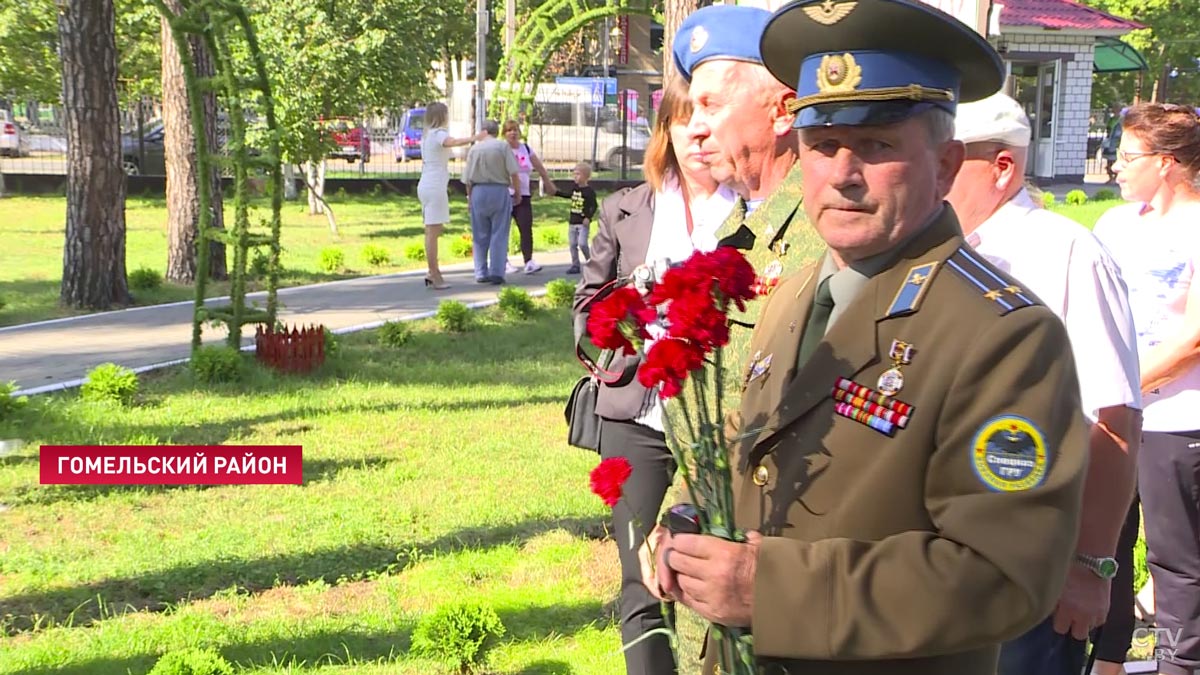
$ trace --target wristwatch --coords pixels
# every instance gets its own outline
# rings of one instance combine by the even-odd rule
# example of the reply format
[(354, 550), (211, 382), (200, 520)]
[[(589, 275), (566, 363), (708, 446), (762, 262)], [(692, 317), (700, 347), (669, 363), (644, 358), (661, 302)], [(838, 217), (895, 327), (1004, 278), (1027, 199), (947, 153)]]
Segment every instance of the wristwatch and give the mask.
[(1118, 562), (1113, 557), (1099, 557), (1078, 553), (1074, 556), (1076, 562), (1083, 565), (1099, 577), (1106, 580), (1111, 580), (1116, 574), (1119, 568)]

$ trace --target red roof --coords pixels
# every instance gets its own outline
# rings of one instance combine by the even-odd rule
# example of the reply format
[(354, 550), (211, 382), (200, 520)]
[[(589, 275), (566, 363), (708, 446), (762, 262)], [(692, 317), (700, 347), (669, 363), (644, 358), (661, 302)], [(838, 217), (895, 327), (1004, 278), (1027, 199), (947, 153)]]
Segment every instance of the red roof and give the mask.
[(1127, 19), (1116, 17), (1096, 9), (1071, 0), (998, 0), (1002, 6), (999, 24), (1010, 26), (1029, 26), (1050, 29), (1090, 30), (1109, 31), (1113, 30), (1128, 31), (1144, 28), (1143, 25)]

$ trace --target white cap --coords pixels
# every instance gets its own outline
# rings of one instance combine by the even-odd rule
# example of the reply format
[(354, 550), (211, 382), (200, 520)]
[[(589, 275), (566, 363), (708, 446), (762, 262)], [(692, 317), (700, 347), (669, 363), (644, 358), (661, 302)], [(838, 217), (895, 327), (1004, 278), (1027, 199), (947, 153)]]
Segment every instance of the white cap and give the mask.
[(1027, 147), (1031, 140), (1031, 129), (1028, 117), (1019, 103), (1003, 93), (998, 93), (978, 101), (958, 104), (955, 123), (956, 130), (955, 139), (965, 143), (994, 142), (1014, 147)]

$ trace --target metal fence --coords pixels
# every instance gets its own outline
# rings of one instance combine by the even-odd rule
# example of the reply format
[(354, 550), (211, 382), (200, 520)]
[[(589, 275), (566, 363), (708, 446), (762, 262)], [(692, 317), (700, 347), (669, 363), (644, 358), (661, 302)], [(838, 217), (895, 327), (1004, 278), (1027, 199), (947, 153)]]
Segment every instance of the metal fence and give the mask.
[[(650, 131), (645, 118), (621, 119), (613, 104), (597, 110), (585, 102), (561, 100), (564, 96), (561, 92), (535, 103), (525, 140), (554, 176), (568, 177), (579, 160), (592, 163), (596, 178), (620, 178), (623, 163), (626, 178), (637, 179), (641, 177), (641, 162)], [(355, 126), (366, 129), (366, 141), (349, 154), (341, 149), (332, 150), (327, 165), (327, 178), (418, 178), (423, 167), (418, 147), (407, 141), (405, 130), (411, 115), (402, 114), (352, 121)], [(35, 121), (15, 110), (22, 137), (19, 156), (0, 156), (0, 171), (10, 174), (65, 174), (67, 142), (59, 111), (42, 106)], [(161, 176), (165, 174), (161, 110), (153, 105), (122, 111), (122, 164), (130, 175)], [(466, 147), (453, 148), (450, 170), (453, 176), (460, 176), (465, 162)], [(451, 119), (451, 135), (464, 136), (472, 134), (469, 122)]]

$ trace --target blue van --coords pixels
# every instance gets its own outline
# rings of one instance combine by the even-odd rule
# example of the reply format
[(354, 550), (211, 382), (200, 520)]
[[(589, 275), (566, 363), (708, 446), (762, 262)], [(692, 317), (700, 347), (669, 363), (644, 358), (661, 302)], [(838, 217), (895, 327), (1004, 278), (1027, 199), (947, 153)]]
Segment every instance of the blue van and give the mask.
[(399, 162), (409, 159), (421, 159), (421, 142), (423, 133), (425, 108), (412, 108), (403, 114), (401, 122), (393, 143), (395, 160)]

